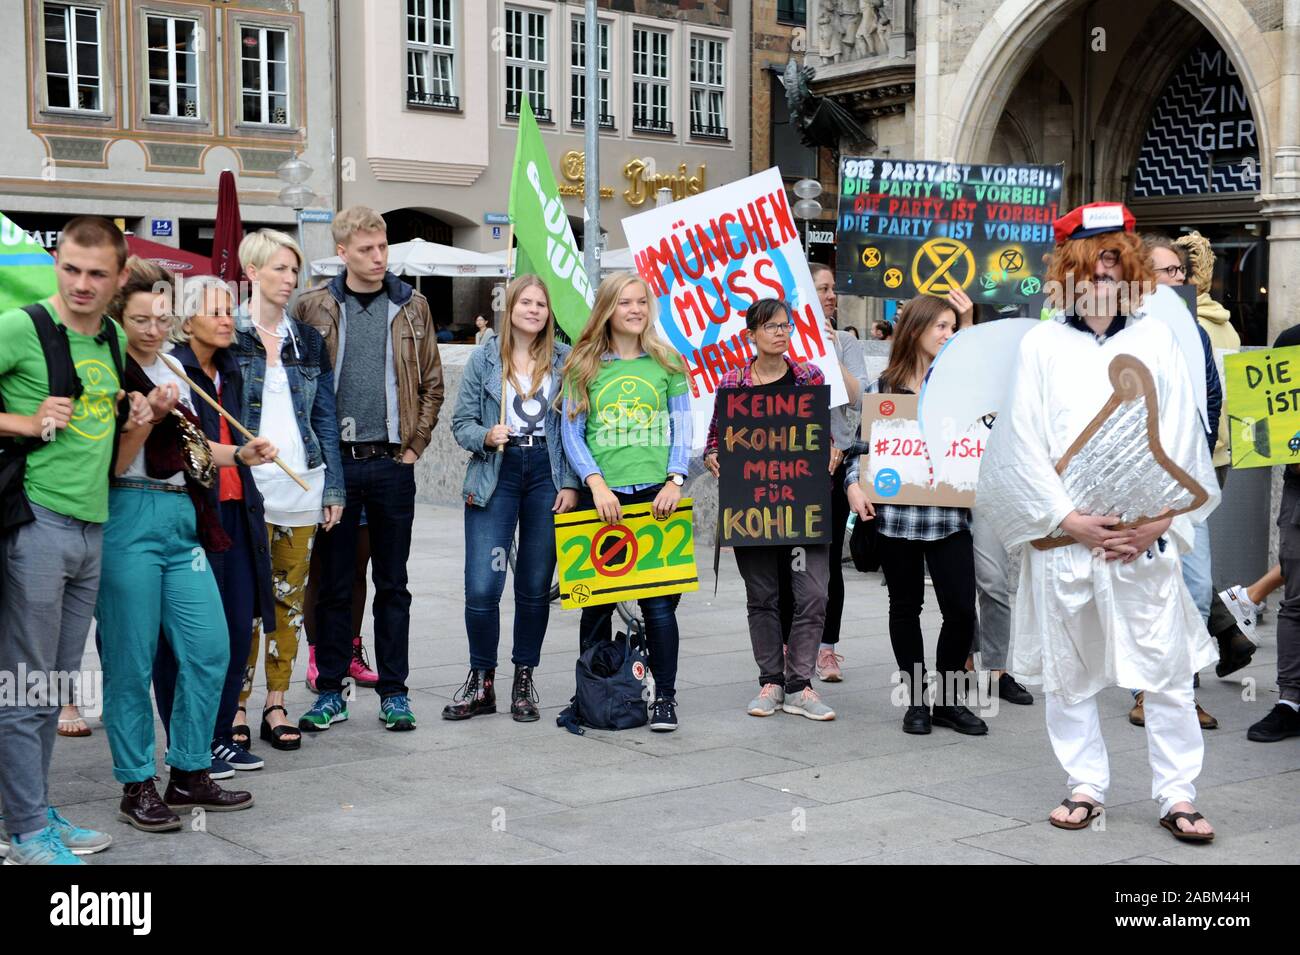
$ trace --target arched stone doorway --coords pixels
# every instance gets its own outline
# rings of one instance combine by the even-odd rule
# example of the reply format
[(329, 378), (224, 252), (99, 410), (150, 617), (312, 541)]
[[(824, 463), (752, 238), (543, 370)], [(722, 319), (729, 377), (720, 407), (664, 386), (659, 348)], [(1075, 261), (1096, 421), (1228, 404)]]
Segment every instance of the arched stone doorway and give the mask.
[[(491, 316), (493, 280), (480, 278), (457, 278), (438, 276), (407, 277), (403, 280), (413, 285), (428, 299), (431, 315), (443, 341), (449, 333), (455, 341), (472, 341), (476, 314)], [(439, 209), (407, 207), (383, 212), (388, 229), (388, 238), (390, 245), (417, 239), (449, 246), (455, 246), (456, 230), (478, 227), (476, 223), (458, 214)]]

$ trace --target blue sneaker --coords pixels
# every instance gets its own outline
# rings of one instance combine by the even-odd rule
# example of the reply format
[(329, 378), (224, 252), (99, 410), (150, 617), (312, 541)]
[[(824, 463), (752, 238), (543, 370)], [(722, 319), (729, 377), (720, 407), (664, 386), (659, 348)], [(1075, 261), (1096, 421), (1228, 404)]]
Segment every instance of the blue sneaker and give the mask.
[(75, 826), (52, 807), (48, 807), (47, 814), (48, 822), (57, 832), (62, 843), (75, 855), (89, 855), (105, 850), (112, 844), (112, 837), (108, 834)]
[(416, 720), (410, 706), (408, 697), (402, 693), (381, 699), (379, 720), (385, 723), (385, 729), (392, 731), (408, 731), (416, 728)]
[(85, 865), (63, 842), (54, 824), (50, 824), (33, 837), (21, 842), (13, 840), (4, 861), (5, 865)]
[(314, 704), (299, 720), (299, 729), (305, 732), (322, 732), (328, 730), (332, 724), (348, 720), (349, 714), (341, 693), (334, 691), (328, 691), (320, 694)]
[(227, 779), (233, 777), (235, 773), (234, 768), (227, 762), (214, 756), (211, 765), (209, 772), (209, 777), (215, 780)]
[(251, 754), (248, 750), (233, 741), (229, 742), (213, 741), (211, 749), (213, 762), (223, 762), (227, 764), (235, 771), (247, 771), (258, 770), (264, 767), (264, 760)]

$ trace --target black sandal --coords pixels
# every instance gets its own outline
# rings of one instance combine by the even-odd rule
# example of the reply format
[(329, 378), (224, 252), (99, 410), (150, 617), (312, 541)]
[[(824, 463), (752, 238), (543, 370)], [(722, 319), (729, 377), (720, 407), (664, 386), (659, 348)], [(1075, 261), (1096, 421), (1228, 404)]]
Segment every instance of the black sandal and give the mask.
[[(246, 721), (245, 724), (232, 726), (231, 733), (232, 741), (245, 749), (251, 749), (251, 730)], [(247, 719), (247, 711), (245, 706), (241, 705), (237, 707), (238, 712), (244, 713)]]
[(1207, 843), (1213, 841), (1215, 833), (1204, 833), (1183, 830), (1178, 827), (1177, 820), (1184, 819), (1193, 824), (1204, 819), (1203, 815), (1198, 812), (1191, 812), (1179, 811), (1170, 813), (1160, 819), (1160, 825), (1172, 833), (1179, 841), (1199, 843)]
[(1084, 819), (1075, 823), (1068, 820), (1063, 821), (1053, 818), (1049, 815), (1048, 821), (1055, 827), (1067, 830), (1080, 830), (1088, 827), (1091, 821), (1103, 813), (1103, 805), (1082, 800), (1073, 800), (1066, 798), (1059, 804), (1067, 808), (1070, 814), (1080, 808), (1085, 808), (1088, 812)]
[[(260, 730), (260, 738), (271, 743), (274, 749), (284, 751), (294, 751), (299, 749), (301, 745), (301, 735), (299, 729), (292, 724), (288, 724), (272, 727), (267, 718), (267, 713), (278, 710), (288, 716), (287, 712), (283, 705), (274, 705), (263, 709), (263, 718)], [(285, 739), (286, 734), (297, 737), (292, 739)]]

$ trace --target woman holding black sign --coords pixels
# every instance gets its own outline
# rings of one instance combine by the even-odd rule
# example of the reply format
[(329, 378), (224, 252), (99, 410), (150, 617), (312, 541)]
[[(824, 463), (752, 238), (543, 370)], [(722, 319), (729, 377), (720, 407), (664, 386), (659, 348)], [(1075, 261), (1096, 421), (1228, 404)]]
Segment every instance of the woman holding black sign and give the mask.
[[(746, 586), (748, 620), (754, 656), (759, 669), (760, 694), (748, 706), (750, 716), (772, 716), (778, 709), (819, 721), (833, 720), (836, 714), (811, 687), (825, 620), (829, 582), (829, 544), (793, 546), (779, 544), (735, 547), (736, 562)], [(745, 313), (746, 325), (758, 355), (742, 370), (728, 371), (719, 382), (718, 390), (790, 386), (805, 387), (825, 384), (824, 377), (816, 365), (792, 361), (786, 354), (794, 326), (785, 303), (774, 298), (756, 301)], [(788, 652), (783, 654), (779, 578), (782, 563), (789, 562), (794, 596), (794, 619), (790, 629)], [(720, 473), (717, 402), (705, 449), (704, 462), (716, 478)]]
[[(652, 502), (655, 517), (666, 518), (676, 510), (688, 469), (691, 439), (688, 387), (681, 360), (659, 337), (654, 327), (654, 301), (645, 282), (632, 272), (619, 272), (604, 279), (598, 289), (591, 315), (564, 368), (562, 433), (565, 453), (584, 486), (578, 507), (596, 510), (607, 524), (619, 522), (623, 505)], [(656, 684), (649, 725), (656, 732), (677, 730), (675, 684), (680, 637), (675, 614), (680, 593), (643, 598), (638, 601), (645, 620), (650, 666)], [(584, 607), (580, 624), (580, 650), (609, 637), (614, 604)]]
[[(890, 637), (903, 684), (909, 688), (909, 703), (903, 723), (904, 733), (930, 734), (932, 724), (949, 727), (964, 735), (984, 735), (988, 725), (960, 702), (957, 685), (964, 677), (964, 666), (975, 632), (975, 583), (970, 509), (924, 505), (872, 505), (858, 483), (860, 457), (852, 456), (844, 485), (851, 507), (861, 520), (877, 520), (880, 564), (888, 586)], [(889, 364), (878, 380), (866, 390), (870, 393), (918, 394), (936, 354), (956, 331), (957, 313), (944, 299), (922, 295), (910, 301), (901, 309), (895, 330)], [(943, 619), (936, 655), (938, 676), (933, 714), (924, 701), (925, 680), (923, 643), (920, 623), (927, 564)]]

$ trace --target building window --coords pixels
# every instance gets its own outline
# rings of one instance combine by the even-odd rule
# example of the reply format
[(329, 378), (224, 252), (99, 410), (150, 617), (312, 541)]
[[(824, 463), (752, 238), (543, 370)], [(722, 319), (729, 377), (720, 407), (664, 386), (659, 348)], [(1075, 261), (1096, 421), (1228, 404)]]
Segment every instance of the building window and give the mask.
[(806, 25), (807, 16), (806, 7), (806, 0), (777, 0), (777, 18), (778, 22), (803, 26)]
[(411, 105), (450, 109), (459, 109), (454, 72), (454, 32), (452, 0), (407, 0), (407, 44), (406, 48), (407, 70), (407, 103)]
[[(570, 117), (573, 125), (584, 125), (586, 99), (585, 19), (573, 18), (571, 22), (570, 85)], [(598, 20), (598, 47), (599, 125), (603, 128), (614, 129), (614, 119), (611, 108), (610, 41), (611, 27), (608, 22)]]
[(288, 54), (289, 34), (286, 30), (244, 25), (241, 29), (241, 119), (246, 123), (288, 127), (290, 123), (289, 110)]
[(199, 64), (200, 31), (198, 21), (188, 19), (149, 15), (146, 19), (148, 70), (148, 116), (198, 119), (199, 115)]
[(692, 36), (690, 42), (690, 127), (692, 136), (725, 139), (730, 138), (726, 125), (725, 92), (725, 40), (696, 36)]
[(548, 95), (548, 25), (546, 12), (507, 7), (505, 12), (506, 20), (506, 110), (508, 118), (516, 118), (520, 115), (522, 98), (526, 91), (534, 114), (539, 122), (552, 122), (552, 116)]
[(632, 70), (633, 114), (633, 128), (638, 131), (672, 134), (673, 130), (670, 107), (671, 95), (669, 64), (670, 34), (663, 31), (634, 27), (632, 35), (633, 66)]
[(47, 4), (44, 8), (44, 33), (47, 106), (52, 109), (99, 111), (103, 110), (100, 22), (100, 10), (92, 8)]

